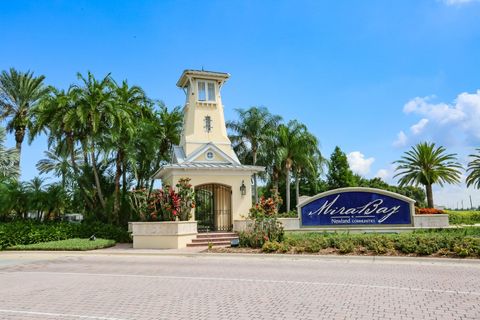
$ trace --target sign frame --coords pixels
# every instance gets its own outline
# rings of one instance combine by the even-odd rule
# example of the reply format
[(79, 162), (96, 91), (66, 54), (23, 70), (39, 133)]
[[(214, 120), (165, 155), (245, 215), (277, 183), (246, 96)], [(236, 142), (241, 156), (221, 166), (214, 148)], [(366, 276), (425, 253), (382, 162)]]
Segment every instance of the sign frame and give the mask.
[[(351, 228), (355, 229), (364, 228), (379, 228), (402, 227), (414, 227), (415, 200), (400, 194), (388, 191), (382, 189), (361, 187), (349, 187), (343, 188), (333, 189), (316, 195), (311, 197), (304, 197), (297, 206), (297, 211), (300, 222), (300, 229), (330, 229), (335, 228), (342, 229)], [(328, 196), (338, 194), (348, 193), (349, 192), (359, 192), (372, 193), (390, 197), (399, 200), (403, 201), (408, 203), (410, 214), (410, 224), (341, 224), (335, 225), (331, 224), (327, 225), (303, 225), (302, 208), (308, 204), (318, 199)]]

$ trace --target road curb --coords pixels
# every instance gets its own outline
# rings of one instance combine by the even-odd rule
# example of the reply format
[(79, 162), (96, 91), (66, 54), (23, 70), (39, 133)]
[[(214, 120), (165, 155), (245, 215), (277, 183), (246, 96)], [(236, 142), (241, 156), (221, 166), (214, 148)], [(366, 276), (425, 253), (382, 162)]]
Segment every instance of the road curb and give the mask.
[(237, 258), (266, 259), (289, 260), (293, 261), (300, 260), (352, 263), (375, 263), (398, 264), (419, 264), (442, 265), (455, 265), (476, 266), (480, 268), (480, 259), (441, 258), (433, 257), (416, 257), (394, 256), (380, 256), (328, 255), (271, 254), (257, 253), (253, 254), (243, 253), (219, 253), (197, 252), (147, 252), (143, 251), (139, 252), (135, 252), (133, 250), (104, 251), (100, 250), (91, 251), (35, 251), (31, 250), (25, 251), (16, 251), (0, 252), (0, 256), (13, 255), (46, 255), (69, 256), (134, 256), (157, 257), (179, 257), (202, 258)]

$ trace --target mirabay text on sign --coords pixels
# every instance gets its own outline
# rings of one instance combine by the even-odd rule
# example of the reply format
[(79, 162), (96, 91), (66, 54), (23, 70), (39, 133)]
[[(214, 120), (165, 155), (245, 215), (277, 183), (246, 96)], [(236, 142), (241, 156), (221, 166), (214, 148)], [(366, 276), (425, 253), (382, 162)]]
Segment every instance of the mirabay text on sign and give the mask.
[(380, 226), (384, 225), (407, 226), (412, 226), (412, 217), (414, 209), (414, 200), (399, 194), (394, 193), (383, 190), (370, 188), (342, 188), (319, 194), (300, 203), (299, 208), (302, 227), (335, 226), (352, 226), (359, 225)]

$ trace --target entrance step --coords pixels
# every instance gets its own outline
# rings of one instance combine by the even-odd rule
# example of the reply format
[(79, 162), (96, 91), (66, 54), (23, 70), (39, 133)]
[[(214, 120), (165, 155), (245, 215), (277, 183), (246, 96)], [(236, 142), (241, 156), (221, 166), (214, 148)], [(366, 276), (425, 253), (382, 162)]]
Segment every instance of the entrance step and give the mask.
[(198, 233), (197, 237), (198, 239), (207, 238), (215, 238), (230, 237), (234, 237), (238, 238), (238, 237), (237, 233), (233, 232), (211, 232), (207, 233)]
[(232, 240), (238, 239), (238, 235), (233, 232), (212, 232), (208, 233), (198, 233), (197, 238), (192, 240), (192, 243), (187, 244), (187, 247), (210, 246), (208, 245), (214, 246), (218, 246), (227, 247), (231, 245)]

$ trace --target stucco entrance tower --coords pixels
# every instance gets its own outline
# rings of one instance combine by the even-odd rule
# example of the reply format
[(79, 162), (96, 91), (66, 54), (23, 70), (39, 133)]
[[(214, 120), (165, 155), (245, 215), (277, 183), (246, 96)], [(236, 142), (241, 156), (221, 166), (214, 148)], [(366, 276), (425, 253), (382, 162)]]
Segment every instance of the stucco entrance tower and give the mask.
[(186, 102), (183, 110), (184, 114), (183, 130), (179, 147), (174, 145), (172, 163), (160, 168), (154, 177), (162, 180), (163, 185), (175, 185), (180, 178), (189, 177), (195, 189), (197, 205), (192, 219), (198, 220), (198, 231), (232, 230), (233, 220), (238, 220), (247, 215), (252, 203), (252, 196), (251, 177), (254, 173), (264, 171), (263, 167), (244, 165), (240, 163), (228, 137), (225, 122), (220, 90), (229, 77), (229, 73), (191, 70), (185, 70), (176, 84), (185, 92)]

